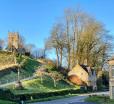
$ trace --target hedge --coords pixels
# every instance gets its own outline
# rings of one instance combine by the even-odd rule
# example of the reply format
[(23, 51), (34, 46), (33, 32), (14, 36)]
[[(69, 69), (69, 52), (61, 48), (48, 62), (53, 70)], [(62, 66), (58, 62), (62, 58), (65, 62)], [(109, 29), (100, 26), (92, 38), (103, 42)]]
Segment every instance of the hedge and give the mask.
[(14, 99), (14, 95), (10, 90), (6, 89), (0, 89), (0, 99), (7, 100), (13, 100)]
[(34, 99), (47, 98), (53, 96), (62, 96), (70, 94), (77, 94), (87, 92), (85, 90), (75, 89), (69, 89), (57, 91), (48, 92), (36, 93), (32, 93), (24, 94), (14, 95), (10, 90), (4, 89), (0, 89), (0, 99), (8, 100), (15, 101), (19, 101), (20, 97), (24, 96), (26, 99), (27, 100), (31, 100), (31, 98)]
[(24, 95), (26, 98), (26, 100), (31, 100), (32, 97), (34, 99), (45, 98), (53, 96), (62, 96), (66, 95), (71, 94), (83, 93), (84, 91), (81, 90), (81, 92), (78, 88), (78, 90), (72, 89), (67, 90), (69, 89), (66, 90), (57, 91), (51, 92), (47, 92), (43, 93), (45, 92), (41, 93), (35, 93), (25, 94), (15, 95), (15, 98), (17, 98), (17, 100), (22, 96)]

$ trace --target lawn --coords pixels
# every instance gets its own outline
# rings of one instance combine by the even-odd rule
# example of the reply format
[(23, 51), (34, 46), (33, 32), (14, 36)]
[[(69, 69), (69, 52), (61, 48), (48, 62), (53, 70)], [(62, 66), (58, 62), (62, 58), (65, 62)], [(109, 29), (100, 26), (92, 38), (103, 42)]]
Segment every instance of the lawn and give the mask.
[(96, 102), (98, 104), (114, 104), (114, 100), (109, 99), (109, 97), (105, 96), (101, 95), (103, 96), (97, 96), (93, 95), (95, 96), (90, 96), (84, 101), (89, 102)]
[(26, 98), (28, 102), (33, 102), (46, 101), (51, 100), (58, 99), (66, 97), (76, 96), (77, 92), (78, 94), (77, 90), (78, 92), (80, 88), (79, 86), (75, 86), (71, 85), (65, 81), (63, 80), (57, 82), (57, 85), (58, 86), (54, 87), (53, 79), (52, 81), (51, 77), (47, 76), (44, 76), (43, 79), (43, 83), (41, 83), (40, 78), (35, 78), (31, 80), (23, 81), (22, 84), (24, 88), (25, 89), (19, 90), (20, 89), (15, 89), (15, 85), (11, 85), (6, 87), (11, 90), (11, 91), (16, 97), (17, 98), (18, 98), (23, 95), (27, 97)]
[(10, 89), (11, 89), (13, 93), (17, 95), (20, 94), (37, 93), (49, 92), (60, 91), (65, 90), (69, 89), (67, 90), (72, 89), (77, 89), (81, 88), (78, 86), (74, 87), (76, 86), (70, 85), (66, 82), (63, 80), (57, 82), (57, 86), (55, 87), (54, 88), (53, 80), (48, 76), (44, 76), (43, 79), (43, 83), (41, 83), (40, 78), (36, 78), (31, 80), (25, 81), (22, 82), (22, 84), (24, 88), (23, 90), (18, 90), (14, 89), (15, 85), (11, 85), (6, 87)]

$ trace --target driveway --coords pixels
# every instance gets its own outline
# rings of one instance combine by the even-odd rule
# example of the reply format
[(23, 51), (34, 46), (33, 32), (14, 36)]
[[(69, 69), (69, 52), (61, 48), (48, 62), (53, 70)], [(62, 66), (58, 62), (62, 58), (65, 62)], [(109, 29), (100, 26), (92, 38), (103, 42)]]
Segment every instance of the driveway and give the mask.
[(31, 103), (34, 104), (97, 104), (95, 103), (91, 103), (83, 101), (90, 95), (107, 95), (105, 96), (109, 95), (109, 94), (108, 90), (107, 92), (103, 92), (93, 93), (85, 94), (81, 94), (78, 96), (76, 96), (68, 98), (59, 99), (50, 101), (41, 102)]

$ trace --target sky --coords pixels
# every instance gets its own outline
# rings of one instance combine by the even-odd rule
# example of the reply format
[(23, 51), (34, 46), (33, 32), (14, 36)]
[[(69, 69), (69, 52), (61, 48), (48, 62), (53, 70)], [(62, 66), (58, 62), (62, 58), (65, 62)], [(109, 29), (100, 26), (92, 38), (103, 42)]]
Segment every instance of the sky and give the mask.
[(31, 43), (35, 44), (36, 47), (41, 48), (44, 46), (44, 42), (45, 40), (50, 34), (51, 29), (53, 25), (59, 18), (63, 16), (64, 10), (67, 8), (73, 8), (75, 9), (79, 4), (84, 11), (93, 16), (99, 21), (103, 23), (105, 25), (106, 29), (110, 31), (110, 34), (114, 35), (114, 0), (0, 0), (0, 38), (7, 40), (8, 35), (8, 31), (13, 32), (18, 32), (25, 37), (26, 44), (27, 43)]

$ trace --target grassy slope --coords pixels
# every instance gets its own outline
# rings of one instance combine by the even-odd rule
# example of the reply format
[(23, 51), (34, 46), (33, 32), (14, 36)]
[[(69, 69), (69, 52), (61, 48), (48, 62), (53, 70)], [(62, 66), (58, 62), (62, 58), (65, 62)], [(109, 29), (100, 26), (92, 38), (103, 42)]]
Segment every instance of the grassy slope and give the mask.
[[(30, 57), (23, 56), (22, 62), (25, 58), (25, 60), (24, 64), (21, 70), (20, 71), (20, 78), (22, 78), (27, 77), (32, 75), (35, 70), (39, 65), (38, 61), (37, 61), (34, 59), (28, 58)], [(0, 81), (4, 83), (8, 81), (12, 81), (17, 80), (17, 71), (12, 71), (11, 69), (10, 73), (4, 74), (5, 75), (1, 77), (0, 80)], [(4, 52), (5, 53), (1, 52), (3, 53), (0, 52), (0, 55), (2, 55), (2, 59), (0, 59), (1, 60), (3, 61), (0, 61), (1, 64), (5, 62), (5, 60), (7, 65), (8, 61), (7, 63), (8, 60), (6, 61), (6, 57), (11, 57), (9, 58), (13, 60), (13, 58), (11, 54), (12, 53), (8, 53)], [(3, 58), (4, 56), (5, 58)]]
[[(36, 78), (31, 80), (25, 81), (22, 82), (22, 84), (24, 88), (24, 90), (17, 90), (15, 89), (15, 85), (11, 85), (6, 88), (12, 89), (11, 90), (12, 92), (17, 95), (22, 94), (38, 93), (41, 92), (41, 93), (46, 92), (51, 92), (64, 90), (71, 89), (79, 89), (79, 87), (74, 87), (76, 86), (71, 85), (65, 81), (63, 80), (57, 82), (57, 87), (54, 87), (54, 83), (52, 79), (48, 76), (44, 76), (43, 79), (43, 83), (41, 83), (40, 78)], [(21, 77), (31, 75), (33, 74), (35, 70), (39, 65), (38, 61), (35, 60), (28, 57), (23, 56), (22, 61), (25, 60), (24, 64), (21, 70)], [(13, 80), (11, 79), (17, 78), (17, 73), (13, 72), (9, 73), (11, 74), (6, 75), (0, 79), (0, 80), (2, 79), (4, 80), (5, 78), (5, 80), (9, 79)], [(60, 98), (64, 98), (61, 96), (55, 96), (47, 98), (35, 99), (35, 101), (43, 101), (55, 99)], [(55, 69), (54, 68), (54, 67), (49, 65), (47, 65), (46, 67), (50, 72)], [(66, 95), (66, 97), (75, 96), (73, 95)], [(9, 101), (8, 104), (10, 104)], [(5, 102), (3, 103), (5, 104)]]
[(14, 58), (12, 57), (14, 57), (12, 53), (10, 52), (0, 51), (0, 67), (8, 65), (14, 64)]
[(76, 88), (74, 89), (79, 89), (79, 87), (75, 87), (71, 85), (70, 85), (66, 82), (62, 80), (63, 81), (58, 81), (57, 83), (57, 87), (54, 87), (53, 81), (50, 77), (46, 76), (43, 78), (43, 83), (40, 82), (40, 78), (32, 79), (34, 80), (25, 81), (22, 83), (25, 89), (26, 90), (18, 90), (12, 89), (14, 88), (14, 84), (13, 86), (8, 86), (11, 87), (9, 88), (13, 90), (11, 91), (15, 93), (15, 94), (19, 94), (32, 93), (47, 92), (57, 91), (60, 90), (58, 91), (62, 90), (71, 89)]
[[(44, 78), (43, 76), (43, 83), (40, 82), (40, 78), (34, 79), (33, 80), (25, 81), (24, 80), (23, 85), (25, 89), (26, 90), (16, 90), (14, 89), (14, 85), (8, 86), (8, 88), (12, 89), (12, 90), (15, 94), (30, 93), (46, 92), (61, 90), (63, 90), (75, 88), (74, 86), (70, 85), (65, 81), (62, 80), (62, 81), (57, 82), (57, 87), (54, 87), (53, 82), (53, 80), (49, 77), (45, 76)], [(22, 61), (25, 60), (24, 64), (21, 70), (20, 77), (32, 75), (33, 74), (35, 70), (39, 65), (38, 61), (35, 60), (25, 56), (23, 56), (22, 59)], [(11, 71), (11, 73), (3, 76), (4, 77), (0, 78), (0, 80), (5, 80), (5, 81), (9, 80), (13, 80), (17, 78), (17, 72), (15, 72)], [(51, 71), (52, 68), (53, 70), (53, 67), (52, 67), (47, 68)]]
[(39, 65), (38, 61), (34, 60), (36, 59), (32, 59), (28, 57), (23, 56), (25, 57), (24, 58), (26, 61), (24, 63), (23, 67), (22, 67), (27, 74), (33, 74), (33, 73), (35, 70), (35, 68), (36, 70)]

